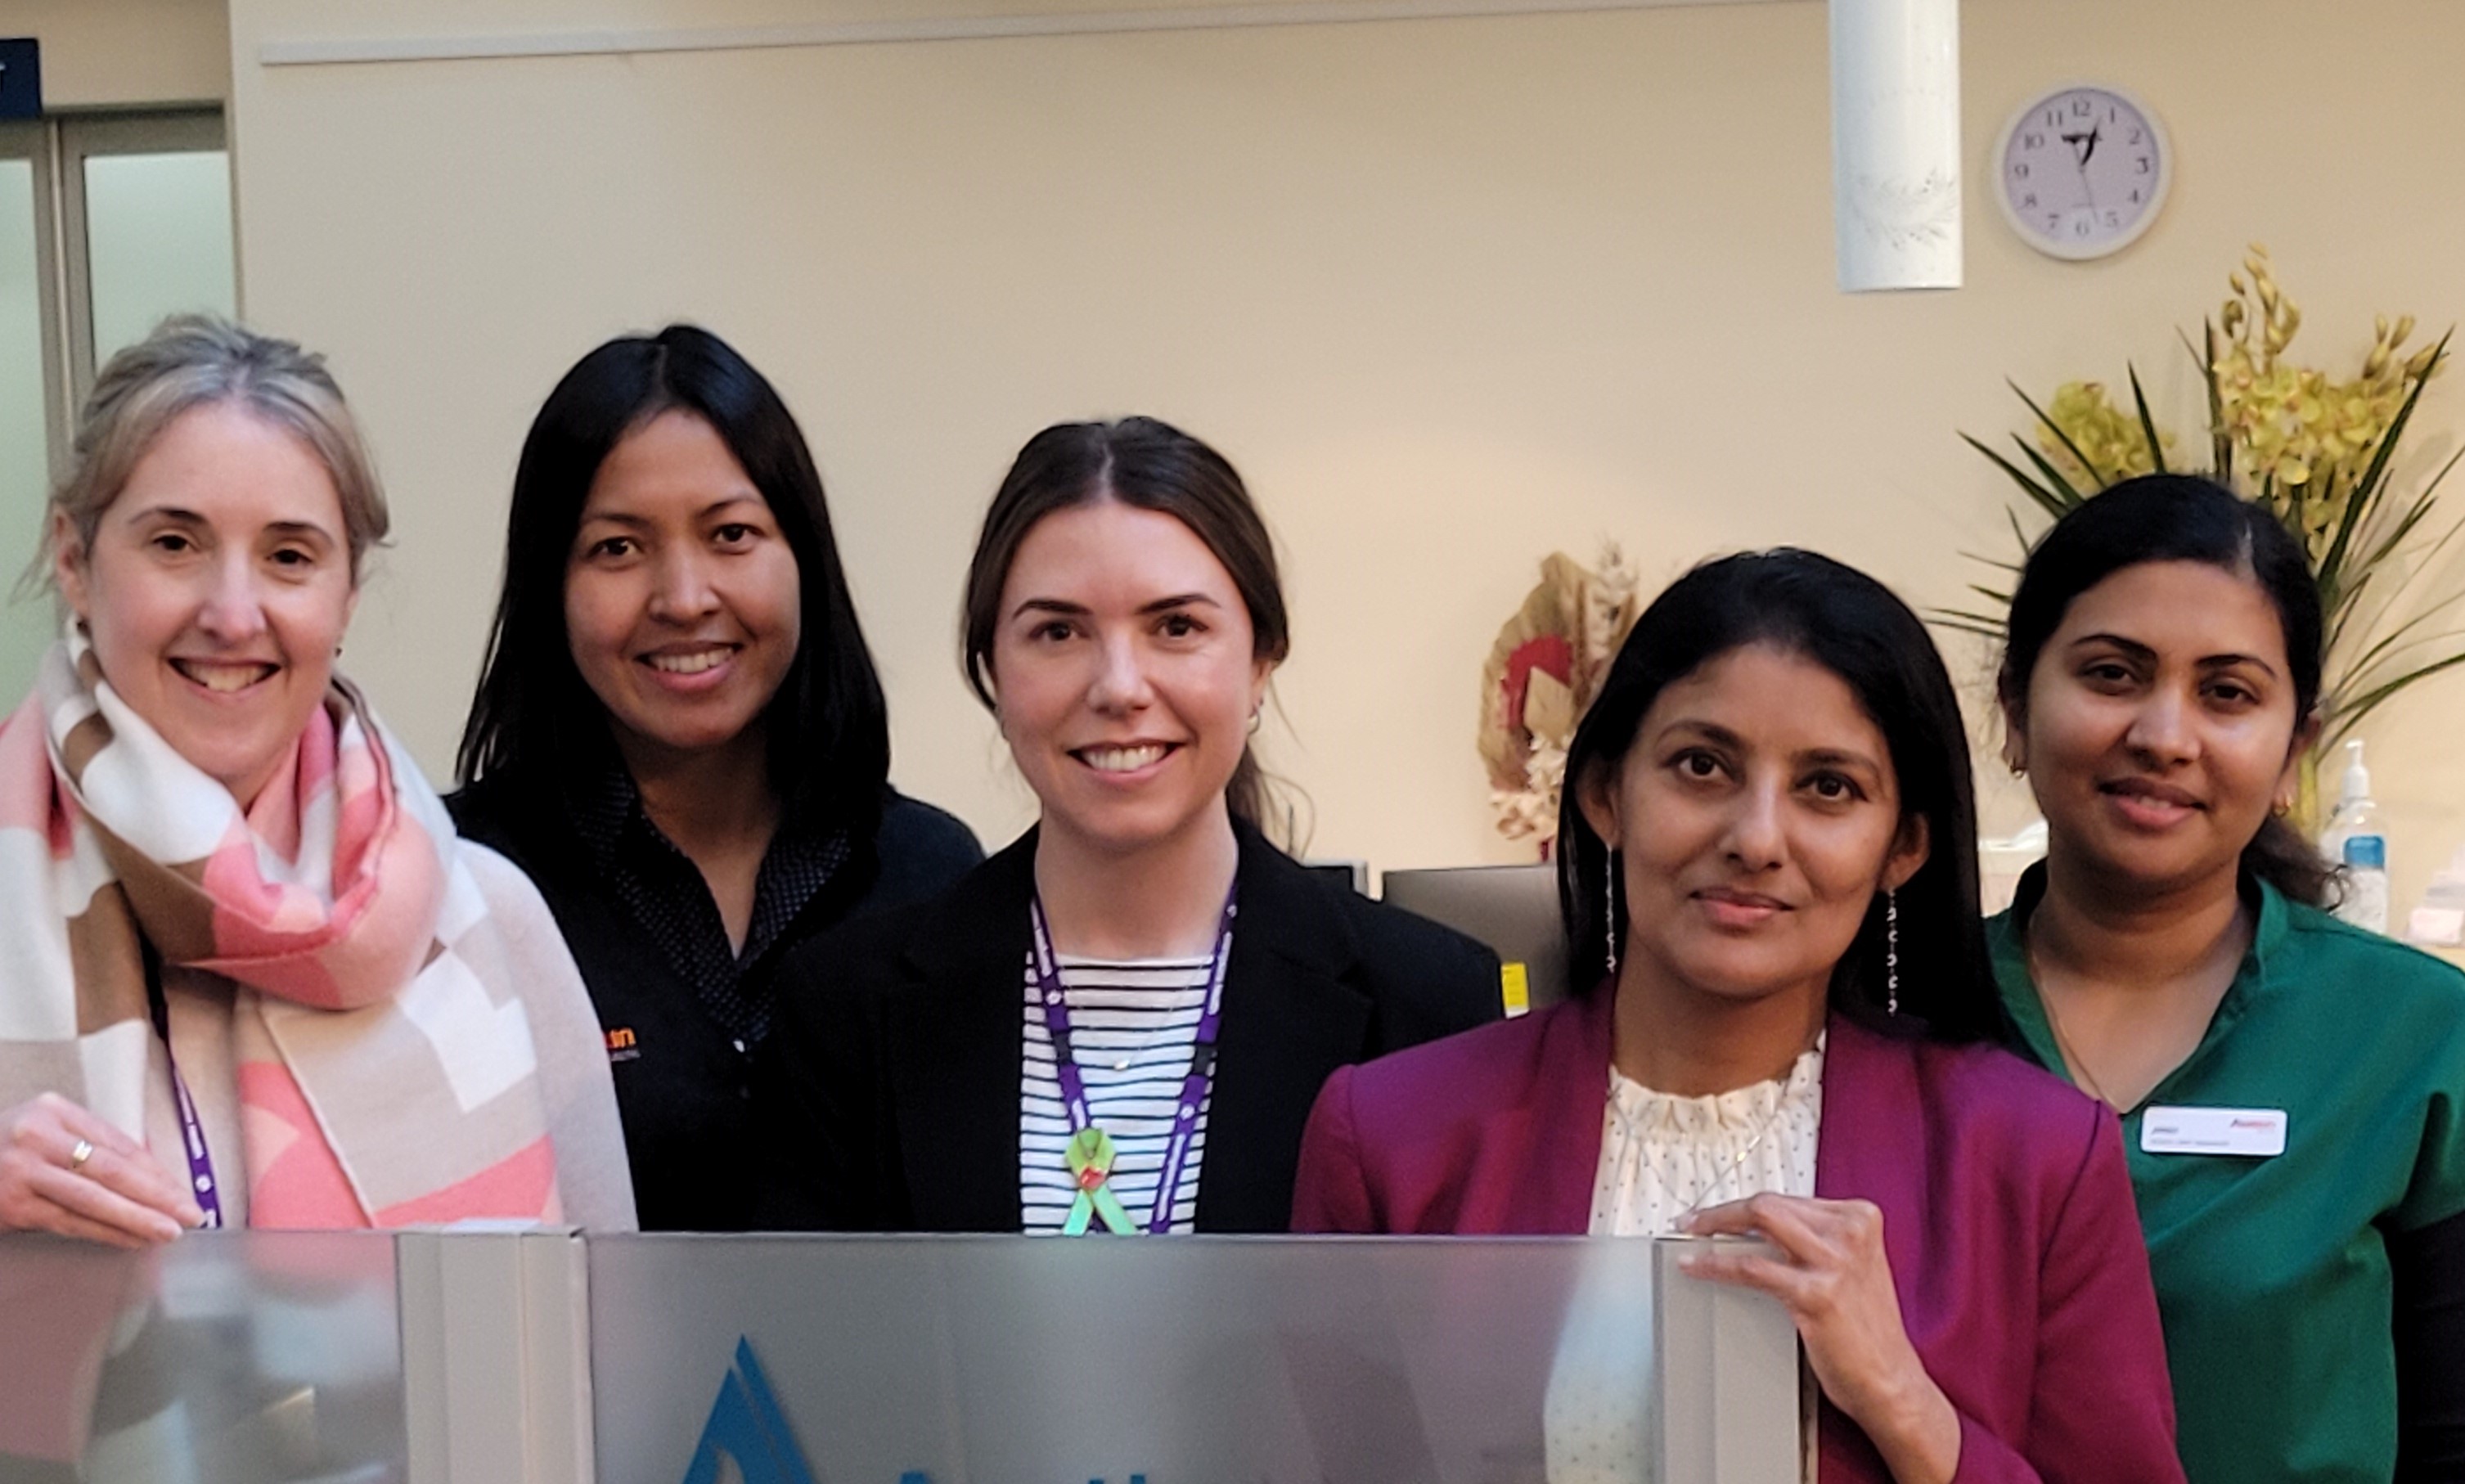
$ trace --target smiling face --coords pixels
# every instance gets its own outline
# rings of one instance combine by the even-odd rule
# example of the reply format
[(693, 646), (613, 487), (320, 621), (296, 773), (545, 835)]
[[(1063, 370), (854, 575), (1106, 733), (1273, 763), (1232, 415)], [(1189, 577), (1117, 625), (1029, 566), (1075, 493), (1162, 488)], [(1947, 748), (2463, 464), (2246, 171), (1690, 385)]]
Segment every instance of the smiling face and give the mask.
[(2232, 881), (2243, 851), (2278, 803), (2290, 800), (2306, 720), (2298, 716), (2282, 624), (2265, 593), (2249, 577), (2203, 563), (2168, 561), (2125, 566), (2073, 599), (2028, 677), (2024, 711), (2010, 721), (2012, 762), (2024, 765), (2050, 828), (2052, 853), (2061, 864), (2148, 893)]
[(1248, 727), (1263, 698), (1272, 664), (1255, 656), (1252, 622), (1230, 573), (1189, 527), (1171, 516), (1106, 498), (1063, 509), (1039, 521), (1021, 542), (1004, 583), (991, 664), (999, 720), (1022, 773), (1042, 803), (1044, 828), (1108, 853), (1124, 853), (1169, 841), (1224, 819), (1225, 789), (1246, 748)]
[(565, 611), (570, 652), (580, 674), (607, 710), (621, 751), (633, 761), (645, 748), (672, 755), (697, 755), (760, 737), (756, 725), (793, 662), (800, 642), (801, 594), (798, 564), (762, 495), (711, 424), (688, 411), (662, 412), (619, 440), (595, 475), (571, 548), (565, 585)]
[(1834, 966), (1849, 949), (1877, 892), (1903, 884), (1926, 858), (1922, 821), (1903, 826), (1899, 786), (1884, 736), (1839, 676), (1799, 654), (1757, 642), (1718, 655), (1659, 692), (1615, 773), (1588, 779), (1578, 798), (1588, 824), (1619, 853), (1628, 920), (1621, 948), (1622, 972), (1662, 988), (1741, 1002), (1791, 995), (1818, 1014)]
[(54, 532), (55, 574), (61, 592), (88, 632), (105, 681), (167, 743), (248, 806), (278, 768), (327, 693), (333, 661), (356, 601), (355, 583), (340, 498), (326, 468), (298, 436), (235, 406), (212, 403), (180, 414), (152, 441), (100, 519), (89, 547), (62, 516)]

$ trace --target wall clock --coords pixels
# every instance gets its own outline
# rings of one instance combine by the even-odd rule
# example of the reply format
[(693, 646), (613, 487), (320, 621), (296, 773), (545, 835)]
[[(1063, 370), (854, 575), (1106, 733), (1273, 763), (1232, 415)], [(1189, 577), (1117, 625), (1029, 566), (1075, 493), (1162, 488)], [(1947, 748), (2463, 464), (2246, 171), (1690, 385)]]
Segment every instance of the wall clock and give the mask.
[(2158, 117), (2130, 94), (2111, 86), (2083, 84), (2055, 88), (2023, 106), (1999, 134), (1992, 158), (1999, 205), (2012, 229), (2032, 247), (2054, 257), (2077, 260), (2108, 256), (2137, 240), (2155, 221), (2170, 185), (2173, 153)]

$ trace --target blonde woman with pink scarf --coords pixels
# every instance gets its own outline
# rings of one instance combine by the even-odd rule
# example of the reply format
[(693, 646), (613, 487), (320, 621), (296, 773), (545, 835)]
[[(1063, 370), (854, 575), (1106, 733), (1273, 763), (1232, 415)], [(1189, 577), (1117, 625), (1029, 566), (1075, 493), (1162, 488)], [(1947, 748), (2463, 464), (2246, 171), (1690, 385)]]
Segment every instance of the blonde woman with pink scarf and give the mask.
[(24, 702), (0, 724), (0, 1229), (36, 1229), (135, 1247), (203, 1226), (340, 1229), (502, 1218), (630, 1230), (633, 1202), (604, 1048), (574, 963), (532, 884), (499, 855), (459, 841), (439, 800), (355, 688), (334, 672), (366, 550), (386, 534), (387, 510), (350, 415), (321, 358), (219, 321), (183, 317), (110, 361), (82, 413), (72, 474), (50, 504), (49, 570), (72, 620)]

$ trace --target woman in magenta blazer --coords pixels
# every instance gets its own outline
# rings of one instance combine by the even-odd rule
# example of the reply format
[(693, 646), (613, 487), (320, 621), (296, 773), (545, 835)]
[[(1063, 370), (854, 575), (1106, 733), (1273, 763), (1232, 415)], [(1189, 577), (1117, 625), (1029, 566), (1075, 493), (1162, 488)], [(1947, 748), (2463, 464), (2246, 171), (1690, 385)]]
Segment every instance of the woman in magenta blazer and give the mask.
[(1981, 935), (1968, 749), (1953, 689), (1920, 621), (1879, 584), (1823, 557), (1785, 550), (1711, 562), (1679, 580), (1640, 617), (1570, 746), (1559, 846), (1561, 895), (1579, 996), (1544, 1010), (1336, 1073), (1315, 1105), (1296, 1194), (1296, 1230), (1410, 1233), (1759, 1233), (1770, 1252), (1694, 1257), (1697, 1274), (1767, 1291), (1791, 1311), (1823, 1397), (1818, 1440), (1822, 1482), (1972, 1480), (2165, 1481), (2181, 1479), (2160, 1324), (2114, 1115), (1990, 1043), (2006, 1033)]

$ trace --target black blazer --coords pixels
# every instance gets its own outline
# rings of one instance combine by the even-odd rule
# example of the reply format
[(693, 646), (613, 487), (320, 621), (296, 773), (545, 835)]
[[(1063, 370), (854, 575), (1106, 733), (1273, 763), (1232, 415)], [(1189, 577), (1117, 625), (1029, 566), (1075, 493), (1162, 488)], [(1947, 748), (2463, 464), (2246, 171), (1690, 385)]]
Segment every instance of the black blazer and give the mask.
[[(606, 1036), (643, 1230), (743, 1230), (750, 1224), (759, 1171), (751, 1101), (752, 1053), (705, 1010), (647, 930), (609, 885), (573, 831), (562, 789), (552, 784), (528, 786), (499, 773), (475, 783), (445, 800), (465, 837), (498, 850), (529, 875), (550, 908), (582, 973)], [(797, 945), (855, 917), (924, 899), (949, 886), (984, 858), (974, 837), (960, 821), (939, 809), (886, 789), (879, 827), (744, 973), (748, 990), (758, 992)]]
[[(756, 1206), (757, 1225), (771, 1229), (1018, 1232), (1021, 1229), (1020, 1154), (1024, 994), (1036, 832), (1033, 830), (932, 901), (850, 924), (804, 946), (781, 967), (775, 1026), (756, 1064), (756, 1115), (767, 1145), (767, 1186)], [(1315, 1096), (1335, 1069), (1497, 1019), (1502, 1011), (1499, 960), (1488, 948), (1442, 925), (1369, 900), (1301, 866), (1246, 826), (1238, 826), (1240, 915), (1230, 963), (1195, 1224), (1202, 1232), (1286, 1231), (1301, 1137)]]

